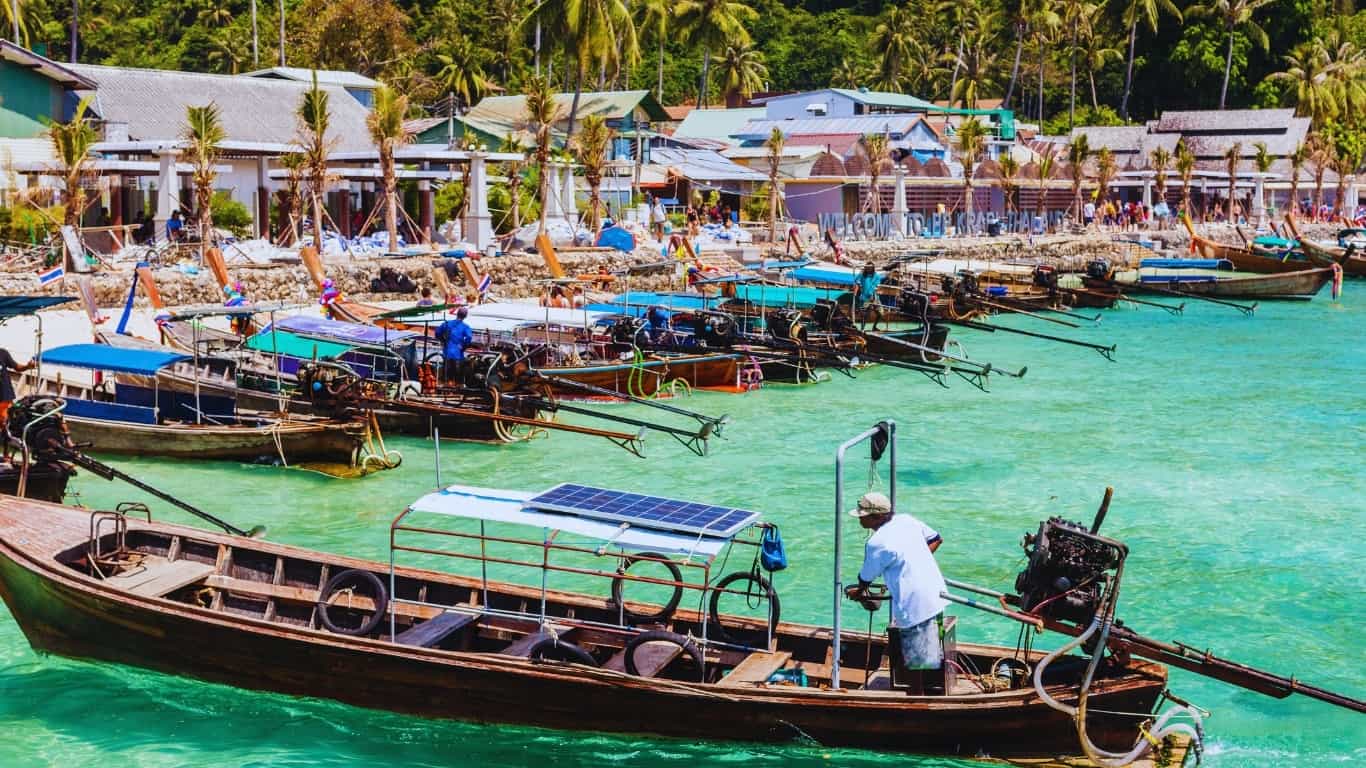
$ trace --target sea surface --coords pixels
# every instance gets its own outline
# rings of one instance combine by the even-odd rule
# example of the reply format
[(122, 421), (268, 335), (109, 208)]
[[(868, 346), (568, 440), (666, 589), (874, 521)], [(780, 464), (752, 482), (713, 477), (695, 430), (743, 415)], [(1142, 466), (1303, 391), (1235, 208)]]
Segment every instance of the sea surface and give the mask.
[[(441, 480), (527, 490), (572, 480), (753, 508), (781, 525), (792, 567), (777, 576), (784, 618), (828, 623), (831, 609), (834, 450), (841, 441), (887, 417), (899, 424), (899, 503), (943, 532), (939, 561), (949, 577), (1009, 590), (1023, 561), (1019, 538), (1052, 514), (1089, 522), (1107, 484), (1116, 490), (1104, 531), (1131, 546), (1120, 615), (1130, 627), (1163, 641), (1179, 640), (1249, 664), (1362, 697), (1366, 690), (1366, 285), (1357, 281), (1336, 304), (1325, 293), (1309, 304), (1263, 304), (1250, 319), (1228, 308), (1192, 302), (1179, 318), (1151, 308), (1109, 310), (1098, 327), (1074, 330), (1018, 319), (1012, 325), (1119, 345), (1114, 364), (1092, 351), (1001, 334), (958, 333), (972, 357), (1029, 373), (1021, 380), (997, 377), (985, 394), (958, 380), (946, 390), (915, 373), (881, 368), (803, 388), (774, 387), (745, 395), (699, 393), (678, 404), (734, 419), (704, 459), (659, 435), (650, 435), (643, 461), (601, 441), (569, 435), (503, 447), (445, 443), (440, 451)], [(813, 744), (764, 745), (550, 731), (508, 726), (428, 721), (321, 701), (244, 691), (131, 669), (38, 656), (0, 606), (0, 766), (639, 766), (974, 765), (971, 761), (829, 749)], [(383, 560), (391, 517), (436, 484), (433, 446), (417, 439), (390, 439), (405, 456), (400, 469), (359, 480), (334, 480), (298, 470), (219, 463), (121, 460), (122, 468), (243, 526), (266, 524), (274, 541)], [(1207, 766), (1320, 766), (1366, 764), (1366, 718), (1299, 696), (1280, 701), (1173, 670), (1172, 690), (1209, 710)], [(962, 608), (959, 637), (1014, 645), (1017, 625)], [(145, 497), (84, 473), (74, 485), (87, 506)], [(846, 506), (872, 482), (884, 491), (893, 478), (885, 469), (871, 479), (862, 448), (848, 466)], [(845, 517), (845, 575), (857, 569), (862, 533)], [(602, 406), (638, 418), (658, 415), (637, 406)], [(158, 516), (188, 522), (185, 515), (153, 501)], [(845, 610), (847, 627), (867, 626), (862, 611)], [(1044, 635), (1038, 645), (1055, 648), (1061, 638)]]

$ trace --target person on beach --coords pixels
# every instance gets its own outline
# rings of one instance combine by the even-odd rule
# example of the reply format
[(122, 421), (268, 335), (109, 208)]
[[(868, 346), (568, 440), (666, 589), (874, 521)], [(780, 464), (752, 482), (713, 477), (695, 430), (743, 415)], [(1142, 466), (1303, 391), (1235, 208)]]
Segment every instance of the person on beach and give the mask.
[(466, 348), (473, 342), (472, 330), (465, 320), (468, 315), (468, 309), (463, 306), (456, 311), (456, 317), (441, 324), (436, 331), (436, 338), (443, 343), (443, 378), (449, 385), (458, 382), (464, 369)]
[(184, 223), (181, 217), (182, 215), (180, 210), (175, 210), (166, 224), (166, 237), (168, 242), (175, 243), (179, 242), (183, 239), (184, 233)]
[(1089, 228), (1095, 219), (1096, 213), (1096, 206), (1094, 202), (1088, 200), (1083, 206), (1082, 213), (1084, 226)]
[(871, 492), (864, 495), (849, 514), (857, 519), (863, 528), (873, 532), (866, 543), (864, 560), (858, 575), (858, 583), (846, 588), (846, 596), (873, 612), (879, 609), (879, 603), (871, 597), (868, 587), (881, 578), (890, 592), (892, 624), (889, 628), (889, 648), (895, 661), (899, 649), (900, 665), (911, 671), (941, 668), (944, 661), (942, 642), (942, 613), (947, 604), (940, 595), (948, 589), (933, 554), (942, 543), (942, 537), (932, 528), (909, 514), (896, 514), (888, 497), (880, 492)]
[(0, 430), (7, 426), (9, 411), (15, 398), (15, 391), (11, 378), (11, 372), (24, 372), (33, 368), (35, 364), (32, 360), (22, 364), (18, 363), (7, 349), (0, 348)]
[(428, 286), (424, 286), (421, 292), (421, 296), (416, 305), (419, 307), (430, 307), (435, 305), (435, 301), (432, 297), (432, 289)]
[(879, 323), (882, 319), (882, 311), (876, 292), (878, 282), (875, 269), (872, 264), (865, 264), (856, 283), (857, 297), (856, 296), (857, 306), (863, 310), (865, 322), (870, 319), (872, 323), (872, 331), (877, 332)]
[(665, 211), (662, 201), (659, 197), (651, 195), (648, 200), (649, 208), (649, 216), (650, 230), (653, 236), (657, 240), (663, 240), (664, 234), (664, 225), (667, 217)]

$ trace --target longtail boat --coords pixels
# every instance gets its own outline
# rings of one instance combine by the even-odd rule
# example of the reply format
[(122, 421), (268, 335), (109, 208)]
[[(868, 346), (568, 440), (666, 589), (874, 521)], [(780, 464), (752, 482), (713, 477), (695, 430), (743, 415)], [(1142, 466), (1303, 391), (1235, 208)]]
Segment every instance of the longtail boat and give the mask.
[(1285, 221), (1292, 234), (1299, 242), (1300, 247), (1308, 257), (1323, 267), (1334, 263), (1341, 266), (1345, 276), (1366, 277), (1366, 231), (1359, 229), (1345, 229), (1340, 232), (1336, 243), (1327, 244), (1305, 238), (1300, 234), (1294, 214), (1287, 213)]
[[(944, 592), (946, 598), (1072, 638), (1056, 651), (957, 642), (957, 617), (944, 619), (944, 663), (933, 669), (907, 671), (884, 635), (841, 629), (842, 579), (836, 577), (834, 622), (826, 626), (781, 621), (777, 592), (758, 569), (722, 573), (730, 555), (756, 547), (772, 529), (754, 512), (566, 483), (536, 494), (456, 485), (424, 496), (402, 511), (389, 526), (390, 560), (369, 561), (145, 519), (129, 513), (82, 510), (0, 496), (0, 593), (33, 648), (58, 655), (132, 665), (205, 680), (423, 716), (595, 731), (746, 741), (812, 740), (827, 746), (1027, 759), (1078, 753), (1130, 763), (1158, 746), (1180, 758), (1201, 735), (1199, 710), (1164, 698), (1168, 669), (1148, 656), (1277, 697), (1296, 692), (1360, 711), (1360, 701), (1139, 635), (1114, 617), (1127, 546), (1096, 533), (1104, 508), (1091, 528), (1053, 518), (1025, 540), (1027, 563), (1014, 596), (952, 581), (953, 588), (999, 596), (1001, 608)], [(489, 580), (479, 551), (490, 538), (498, 542), (500, 569), (529, 574), (527, 584)], [(894, 424), (885, 422), (843, 445), (836, 457), (838, 490), (846, 448), (871, 439), (876, 458), (894, 438)], [(466, 576), (416, 568), (399, 561), (415, 557), (431, 562), (472, 562), (477, 575)], [(641, 588), (663, 588), (668, 602), (637, 601)], [(842, 513), (835, 535), (836, 564), (849, 521)], [(571, 580), (580, 591), (552, 587), (551, 578)], [(690, 590), (706, 609), (684, 606)], [(1085, 656), (1071, 652), (1098, 637)]]
[[(1155, 260), (1146, 260), (1138, 269), (1114, 271), (1108, 279), (1084, 278), (1085, 284), (1100, 287), (1119, 287), (1124, 293), (1169, 293), (1226, 299), (1284, 300), (1310, 300), (1333, 278), (1333, 270), (1326, 268), (1315, 268), (1279, 274), (1260, 274), (1236, 272), (1227, 268), (1231, 264), (1198, 264), (1194, 266), (1158, 265)], [(1177, 260), (1183, 264), (1196, 262)]]
[(1237, 271), (1261, 274), (1277, 274), (1298, 272), (1326, 265), (1312, 260), (1292, 248), (1285, 248), (1280, 253), (1256, 247), (1255, 243), (1243, 246), (1221, 243), (1199, 235), (1188, 218), (1183, 215), (1181, 219), (1191, 239), (1192, 250), (1203, 259), (1224, 260), (1230, 262)]

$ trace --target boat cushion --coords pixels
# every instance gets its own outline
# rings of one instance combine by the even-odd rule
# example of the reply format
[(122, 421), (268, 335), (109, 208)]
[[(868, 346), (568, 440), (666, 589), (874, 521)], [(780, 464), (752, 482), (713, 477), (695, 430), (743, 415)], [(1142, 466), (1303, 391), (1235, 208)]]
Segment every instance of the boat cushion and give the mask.
[(477, 615), (449, 611), (431, 619), (417, 624), (394, 637), (395, 643), (417, 647), (428, 648), (436, 646), (443, 640), (477, 621)]

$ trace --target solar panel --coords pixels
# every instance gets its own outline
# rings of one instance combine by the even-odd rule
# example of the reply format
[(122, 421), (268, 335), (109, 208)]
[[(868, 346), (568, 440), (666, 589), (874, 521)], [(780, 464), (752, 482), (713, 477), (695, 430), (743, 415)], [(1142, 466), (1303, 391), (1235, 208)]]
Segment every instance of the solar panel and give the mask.
[(563, 483), (525, 502), (526, 508), (572, 514), (593, 519), (630, 523), (651, 529), (691, 533), (726, 538), (733, 536), (758, 519), (759, 514), (751, 511), (568, 483)]

